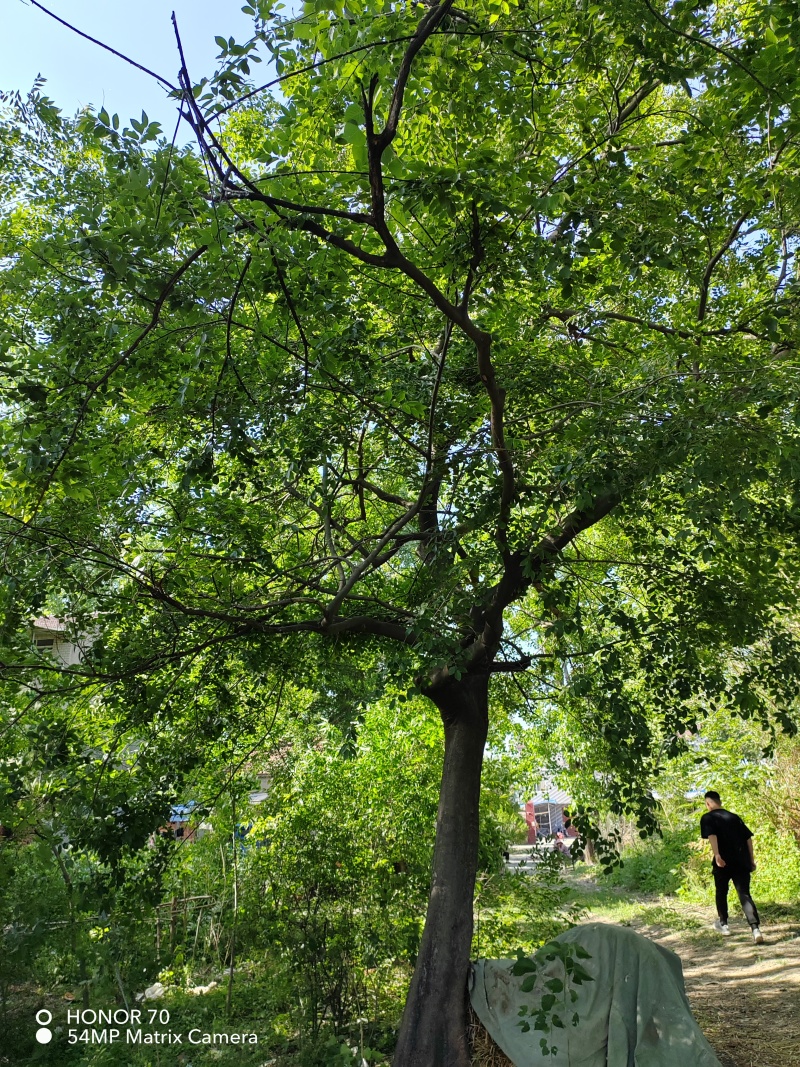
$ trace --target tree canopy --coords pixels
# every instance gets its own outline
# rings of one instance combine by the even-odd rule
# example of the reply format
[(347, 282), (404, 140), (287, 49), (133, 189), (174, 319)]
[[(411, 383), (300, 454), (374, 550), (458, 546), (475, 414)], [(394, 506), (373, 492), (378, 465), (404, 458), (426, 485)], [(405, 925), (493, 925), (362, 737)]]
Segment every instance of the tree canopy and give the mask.
[[(182, 66), (172, 91), (197, 147), (177, 148), (144, 115), (127, 126), (103, 111), (64, 120), (37, 88), (28, 100), (8, 100), (2, 127), (2, 247), (4, 671), (17, 711), (90, 693), (133, 716), (168, 715), (172, 691), (187, 674), (314, 677), (323, 701), (352, 705), (359, 675), (377, 692), (386, 676), (432, 698), (445, 720), (445, 762), (432, 902), (397, 1063), (465, 1062), (458, 976), (466, 966), (472, 916), (460, 918), (453, 955), (435, 955), (447, 923), (471, 898), (477, 852), (477, 803), (491, 674), (529, 697), (558, 682), (631, 783), (622, 805), (648, 809), (634, 771), (650, 758), (655, 720), (670, 738), (692, 727), (705, 701), (729, 701), (749, 714), (794, 691), (796, 637), (781, 615), (794, 598), (798, 509), (797, 314), (797, 27), (794, 4), (514, 3), (504, 0), (360, 6), (317, 0), (290, 17), (254, 4), (255, 36), (244, 44), (220, 38), (220, 68), (206, 80)], [(30, 651), (29, 617), (46, 609), (92, 640), (82, 664), (66, 672)], [(251, 84), (251, 65), (269, 54), (276, 74), (264, 88)], [(628, 670), (660, 697), (643, 712)], [(735, 683), (723, 665), (736, 649), (745, 661)]]

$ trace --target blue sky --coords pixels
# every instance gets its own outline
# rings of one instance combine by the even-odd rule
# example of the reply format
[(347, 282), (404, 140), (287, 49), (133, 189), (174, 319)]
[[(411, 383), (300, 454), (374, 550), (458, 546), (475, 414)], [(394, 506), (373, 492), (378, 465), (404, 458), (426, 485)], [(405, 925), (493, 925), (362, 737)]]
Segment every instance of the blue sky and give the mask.
[[(119, 113), (123, 121), (140, 115), (142, 108), (171, 135), (176, 116), (175, 103), (167, 99), (164, 90), (151, 78), (69, 31), (24, 0), (0, 0), (0, 89), (28, 91), (38, 72), (47, 78), (46, 94), (68, 115), (89, 104)], [(253, 21), (240, 11), (246, 0), (41, 0), (55, 14), (175, 83), (179, 66), (170, 13), (175, 9), (193, 81), (213, 71), (218, 48), (214, 41), (215, 35), (233, 36), (238, 42), (249, 36)]]

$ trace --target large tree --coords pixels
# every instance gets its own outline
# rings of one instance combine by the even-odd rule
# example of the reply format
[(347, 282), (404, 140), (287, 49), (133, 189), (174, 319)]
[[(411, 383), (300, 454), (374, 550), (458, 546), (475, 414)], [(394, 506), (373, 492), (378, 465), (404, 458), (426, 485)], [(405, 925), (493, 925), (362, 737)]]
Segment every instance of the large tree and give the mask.
[[(398, 1041), (397, 1065), (467, 1065), (465, 990), (478, 842), (479, 789), (493, 675), (526, 671), (533, 659), (559, 655), (552, 638), (580, 627), (583, 560), (592, 591), (628, 566), (676, 572), (674, 533), (691, 530), (697, 606), (743, 592), (702, 555), (708, 545), (738, 546), (745, 561), (758, 537), (773, 577), (753, 592), (760, 609), (744, 619), (729, 607), (691, 640), (747, 645), (784, 592), (777, 563), (797, 524), (796, 242), (798, 219), (797, 25), (794, 4), (579, 3), (490, 1), (345, 6), (340, 0), (316, 0), (290, 19), (254, 3), (255, 37), (244, 44), (224, 40), (216, 76), (195, 83), (183, 60), (172, 90), (196, 140), (191, 152), (160, 141), (146, 117), (126, 129), (105, 113), (64, 123), (36, 93), (3, 123), (2, 326), (5, 404), (3, 489), (7, 678), (42, 690), (139, 686), (143, 708), (168, 700), (170, 671), (225, 648), (251, 671), (311, 672), (335, 692), (338, 662), (352, 656), (409, 679), (441, 712), (445, 750), (428, 919)], [(26, 618), (45, 604), (94, 638), (84, 663), (50, 685), (47, 666), (23, 655)], [(588, 530), (615, 523), (625, 536), (625, 559), (586, 557)], [(278, 75), (262, 90), (246, 81), (260, 50), (271, 52)], [(607, 739), (625, 706), (624, 689), (596, 728)], [(691, 673), (679, 662), (678, 702), (691, 694)]]

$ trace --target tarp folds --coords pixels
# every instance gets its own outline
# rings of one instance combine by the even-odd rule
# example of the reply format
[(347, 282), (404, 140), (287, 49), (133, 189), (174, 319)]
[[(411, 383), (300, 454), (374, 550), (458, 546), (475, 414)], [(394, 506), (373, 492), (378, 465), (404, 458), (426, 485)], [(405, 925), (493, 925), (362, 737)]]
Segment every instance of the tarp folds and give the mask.
[[(579, 962), (594, 980), (574, 987), (579, 998), (560, 1012), (566, 1024), (564, 1029), (554, 1028), (548, 1039), (559, 1051), (544, 1058), (540, 1046), (542, 1031), (521, 1031), (519, 1007), (540, 1004), (545, 980), (565, 977), (561, 960), (545, 961), (541, 953), (537, 957), (542, 964), (534, 991), (525, 994), (519, 989), (524, 978), (511, 975), (512, 960), (477, 960), (470, 996), (475, 1013), (497, 1045), (517, 1067), (722, 1067), (694, 1019), (686, 996), (680, 957), (629, 929), (599, 922), (574, 927), (555, 940), (580, 944), (592, 957)], [(578, 1026), (571, 1025), (573, 1011), (579, 1015)]]

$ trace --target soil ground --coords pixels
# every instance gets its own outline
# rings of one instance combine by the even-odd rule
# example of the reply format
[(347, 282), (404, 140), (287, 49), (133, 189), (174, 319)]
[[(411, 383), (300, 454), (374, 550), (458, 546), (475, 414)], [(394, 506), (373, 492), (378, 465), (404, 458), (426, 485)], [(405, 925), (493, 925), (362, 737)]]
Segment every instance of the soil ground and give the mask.
[(689, 1001), (700, 1025), (724, 1067), (800, 1067), (800, 910), (775, 904), (759, 905), (764, 944), (755, 946), (733, 891), (731, 897), (730, 937), (722, 937), (713, 930), (714, 908), (687, 904), (673, 897), (649, 897), (597, 887), (590, 874), (576, 872), (571, 876), (577, 895), (587, 907), (586, 921), (616, 922), (628, 925), (675, 952), (681, 958)]

